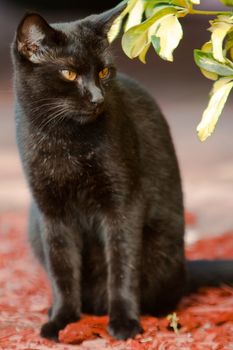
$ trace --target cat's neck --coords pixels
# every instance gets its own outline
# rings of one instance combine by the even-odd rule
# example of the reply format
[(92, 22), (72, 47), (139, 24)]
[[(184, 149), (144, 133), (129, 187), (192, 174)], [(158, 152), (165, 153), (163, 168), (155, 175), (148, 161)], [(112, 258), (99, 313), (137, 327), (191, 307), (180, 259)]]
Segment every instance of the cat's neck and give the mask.
[(108, 126), (106, 113), (101, 114), (96, 119), (89, 123), (81, 124), (74, 119), (70, 118), (57, 123), (57, 125), (47, 126), (47, 128), (43, 128), (43, 126), (37, 125), (38, 126), (31, 125), (30, 132), (35, 138), (35, 142), (40, 146), (44, 148), (47, 145), (51, 145), (59, 147), (62, 145), (66, 145), (66, 147), (71, 147), (75, 145), (80, 147), (95, 148), (102, 144), (108, 133)]

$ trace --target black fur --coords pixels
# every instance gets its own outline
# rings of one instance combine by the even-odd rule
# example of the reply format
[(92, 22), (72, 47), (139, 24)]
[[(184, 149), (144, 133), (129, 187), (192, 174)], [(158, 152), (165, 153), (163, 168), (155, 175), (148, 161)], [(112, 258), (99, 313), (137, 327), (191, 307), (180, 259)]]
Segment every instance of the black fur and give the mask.
[[(50, 313), (50, 321), (42, 326), (41, 335), (48, 338), (57, 338), (59, 330), (68, 323), (79, 319), (81, 312), (100, 314), (109, 313), (109, 333), (119, 339), (127, 339), (142, 331), (139, 321), (140, 313), (160, 314), (170, 312), (186, 291), (186, 270), (184, 256), (184, 233), (183, 202), (179, 169), (168, 126), (157, 105), (144, 89), (126, 77), (116, 73), (107, 41), (106, 33), (121, 7), (101, 15), (88, 17), (81, 21), (49, 26), (38, 14), (27, 14), (19, 26), (13, 46), (13, 54), (15, 73), (17, 139), (23, 166), (33, 198), (30, 219), (30, 241), (37, 256), (46, 269), (50, 279), (53, 292), (53, 303)], [(79, 76), (76, 82), (65, 82), (58, 70), (67, 68), (77, 70)], [(106, 79), (99, 81), (98, 72), (108, 66), (110, 73)]]

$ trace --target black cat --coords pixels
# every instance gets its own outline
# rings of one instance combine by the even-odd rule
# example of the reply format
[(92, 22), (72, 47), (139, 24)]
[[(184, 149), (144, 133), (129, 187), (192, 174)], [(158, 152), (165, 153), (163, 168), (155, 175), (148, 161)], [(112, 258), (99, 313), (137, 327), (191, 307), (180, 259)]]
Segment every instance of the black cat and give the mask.
[[(123, 7), (119, 6), (114, 9), (99, 15), (94, 15), (76, 22), (49, 25), (39, 14), (27, 14), (20, 23), (13, 46), (13, 54), (15, 74), (17, 139), (23, 165), (33, 198), (30, 222), (30, 241), (37, 256), (46, 269), (51, 282), (53, 299), (49, 322), (43, 325), (41, 335), (48, 338), (57, 338), (59, 331), (68, 323), (80, 319), (80, 313), (109, 314), (109, 333), (119, 339), (127, 339), (142, 331), (139, 321), (139, 313), (161, 314), (173, 309), (190, 285), (198, 287), (197, 279), (193, 278), (192, 283), (186, 284), (186, 265), (184, 257), (184, 225), (182, 192), (179, 170), (168, 126), (158, 107), (146, 91), (133, 81), (117, 73), (113, 63), (106, 34)], [(229, 265), (222, 263), (228, 268), (223, 281), (228, 282), (233, 277)], [(210, 278), (209, 284), (217, 283)]]

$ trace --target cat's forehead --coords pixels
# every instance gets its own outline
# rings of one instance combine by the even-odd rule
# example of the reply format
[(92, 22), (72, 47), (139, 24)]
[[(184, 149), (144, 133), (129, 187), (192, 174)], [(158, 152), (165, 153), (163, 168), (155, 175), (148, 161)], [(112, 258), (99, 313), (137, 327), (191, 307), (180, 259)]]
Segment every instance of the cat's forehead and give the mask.
[(98, 34), (96, 30), (92, 26), (88, 26), (87, 23), (80, 21), (81, 22), (76, 22), (57, 24), (53, 25), (54, 28), (60, 31), (65, 34), (66, 39), (59, 51), (67, 62), (73, 65), (86, 65), (91, 64), (111, 61), (111, 57), (107, 40)]
[(114, 20), (122, 9), (122, 7), (117, 8), (103, 13), (99, 15), (91, 15), (81, 20), (66, 23), (50, 24), (40, 15), (35, 13), (30, 13), (25, 15), (19, 24), (17, 30), (13, 47), (15, 56), (20, 66), (28, 68), (28, 61), (37, 64), (42, 64), (73, 65), (86, 66), (87, 64), (101, 67), (101, 66), (112, 63), (107, 36), (109, 30)]

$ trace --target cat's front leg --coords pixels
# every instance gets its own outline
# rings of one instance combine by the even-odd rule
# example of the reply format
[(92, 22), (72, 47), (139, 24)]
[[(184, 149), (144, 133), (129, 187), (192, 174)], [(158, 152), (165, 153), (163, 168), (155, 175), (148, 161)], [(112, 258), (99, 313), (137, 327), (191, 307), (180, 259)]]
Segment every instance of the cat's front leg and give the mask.
[(41, 327), (41, 336), (51, 339), (58, 340), (58, 332), (62, 329), (69, 323), (76, 321), (80, 318), (81, 303), (80, 288), (81, 258), (81, 242), (78, 242), (77, 236), (74, 241), (74, 233), (72, 229), (63, 223), (57, 220), (51, 220), (45, 219), (42, 235), (43, 246), (45, 254), (46, 268), (52, 285), (53, 297), (53, 305), (51, 309), (50, 320)]
[(128, 211), (118, 214), (114, 217), (107, 219), (105, 234), (105, 251), (108, 269), (108, 291), (109, 333), (114, 337), (118, 339), (125, 339), (132, 338), (137, 334), (143, 331), (140, 325), (139, 319), (140, 311), (140, 292), (139, 288), (140, 284), (141, 243), (142, 235), (141, 214), (137, 208), (130, 208)]

